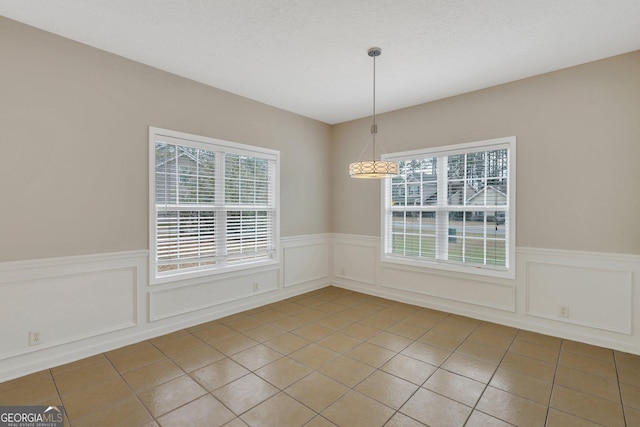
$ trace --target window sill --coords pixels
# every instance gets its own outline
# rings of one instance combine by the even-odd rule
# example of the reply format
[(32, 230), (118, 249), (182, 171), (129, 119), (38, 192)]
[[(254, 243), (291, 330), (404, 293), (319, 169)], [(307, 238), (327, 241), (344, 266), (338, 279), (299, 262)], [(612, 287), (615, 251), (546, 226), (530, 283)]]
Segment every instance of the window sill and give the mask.
[(405, 258), (387, 256), (383, 255), (381, 261), (381, 267), (386, 268), (408, 270), (423, 273), (436, 274), (438, 275), (460, 277), (467, 279), (489, 281), (493, 278), (511, 280), (515, 280), (515, 266), (508, 269), (492, 269), (479, 266), (470, 266), (444, 262), (419, 261)]
[[(165, 275), (156, 277), (150, 277), (149, 285), (153, 285), (171, 284), (173, 283), (190, 281), (191, 282), (200, 282), (205, 281), (197, 279), (221, 279), (230, 276), (235, 276), (254, 273), (254, 272), (266, 269), (271, 269), (275, 267), (279, 267), (279, 260), (275, 259), (268, 259), (249, 263), (245, 263), (241, 265), (237, 265), (192, 271), (181, 272), (169, 275)], [(155, 265), (151, 265), (150, 271), (155, 271)]]

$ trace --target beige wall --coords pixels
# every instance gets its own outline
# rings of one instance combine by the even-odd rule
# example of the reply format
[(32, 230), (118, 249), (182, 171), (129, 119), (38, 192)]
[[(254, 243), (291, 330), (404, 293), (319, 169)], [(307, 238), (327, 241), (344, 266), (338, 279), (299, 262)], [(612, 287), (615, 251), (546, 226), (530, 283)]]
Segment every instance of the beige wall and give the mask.
[[(378, 116), (379, 138), (387, 152), (391, 152), (475, 141), (513, 135), (517, 136), (517, 246), (528, 247), (640, 254), (640, 71), (640, 51), (631, 53), (382, 115)], [(380, 183), (349, 179), (347, 171), (348, 163), (357, 159), (364, 146), (369, 128), (369, 118), (333, 126), (333, 197), (332, 232), (376, 236), (380, 236)]]
[(0, 127), (2, 133), (0, 147), (0, 261), (5, 261), (143, 249), (148, 247), (148, 125), (281, 150), (281, 235), (288, 236), (329, 232), (329, 182), (324, 169), (330, 155), (330, 126), (184, 79), (0, 17)]
[[(282, 150), (281, 180), (282, 237), (329, 232), (378, 236), (380, 225), (380, 183), (348, 179), (347, 165), (358, 158), (369, 136), (369, 118), (330, 126), (184, 79), (0, 17), (0, 83), (2, 87), (0, 102), (0, 207), (0, 261), (6, 261), (148, 248), (148, 190), (147, 129), (149, 125)], [(512, 135), (517, 136), (517, 246), (640, 254), (640, 193), (636, 189), (640, 179), (640, 52), (636, 52), (378, 116), (379, 138), (388, 152), (459, 143)]]

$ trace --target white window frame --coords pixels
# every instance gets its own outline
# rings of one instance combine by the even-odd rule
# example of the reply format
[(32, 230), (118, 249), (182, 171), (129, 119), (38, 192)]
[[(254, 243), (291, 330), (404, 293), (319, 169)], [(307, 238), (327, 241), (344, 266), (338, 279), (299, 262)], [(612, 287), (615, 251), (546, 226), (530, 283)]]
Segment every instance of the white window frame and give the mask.
[[(395, 153), (382, 154), (382, 159), (389, 161), (399, 161), (431, 157), (442, 158), (453, 155), (483, 151), (489, 151), (504, 148), (508, 148), (508, 177), (507, 204), (508, 220), (505, 225), (506, 248), (508, 253), (506, 257), (506, 267), (496, 267), (406, 255), (402, 256), (392, 253), (391, 226), (392, 217), (390, 196), (392, 179), (385, 179), (381, 185), (382, 215), (381, 228), (381, 262), (400, 264), (420, 268), (427, 268), (509, 279), (515, 279), (516, 249), (516, 136), (488, 140)], [(441, 160), (438, 160), (438, 193), (446, 195), (448, 191), (446, 177), (448, 168), (440, 166)], [(459, 209), (443, 209), (436, 212), (436, 221), (442, 221), (445, 217), (448, 222), (448, 213)], [(448, 235), (441, 232), (436, 238), (440, 248), (446, 248)]]
[[(149, 279), (151, 284), (158, 284), (194, 278), (279, 264), (280, 234), (280, 152), (275, 150), (165, 129), (149, 126), (149, 133)], [(156, 152), (156, 142), (162, 142), (217, 152), (216, 167), (219, 172), (218, 178), (224, 175), (224, 167), (223, 154), (230, 154), (267, 159), (275, 162), (273, 197), (275, 206), (275, 217), (273, 221), (273, 247), (268, 257), (228, 264), (224, 261), (210, 267), (202, 267), (192, 270), (175, 270), (169, 273), (159, 274), (157, 270), (157, 258), (158, 254), (157, 239), (157, 218), (155, 170)], [(216, 197), (216, 209), (211, 211), (219, 212), (227, 210), (234, 210), (235, 205), (226, 205), (219, 193)], [(216, 235), (216, 239), (226, 239), (225, 227), (219, 227)], [(223, 181), (219, 180), (220, 184), (217, 188), (224, 188)], [(227, 220), (216, 217), (220, 224)]]

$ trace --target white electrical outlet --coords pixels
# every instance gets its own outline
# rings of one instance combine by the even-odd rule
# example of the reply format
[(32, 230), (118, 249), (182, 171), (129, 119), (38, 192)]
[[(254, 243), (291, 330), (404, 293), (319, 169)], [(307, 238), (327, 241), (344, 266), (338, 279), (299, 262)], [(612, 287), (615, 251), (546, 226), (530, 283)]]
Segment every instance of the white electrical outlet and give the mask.
[(39, 331), (30, 331), (29, 334), (29, 345), (32, 346), (39, 345), (41, 342), (41, 335)]
[(253, 283), (253, 289), (254, 293), (256, 290), (257, 292), (259, 288), (259, 284), (257, 283)]
[(561, 306), (559, 312), (559, 316), (568, 318), (569, 316), (569, 306)]

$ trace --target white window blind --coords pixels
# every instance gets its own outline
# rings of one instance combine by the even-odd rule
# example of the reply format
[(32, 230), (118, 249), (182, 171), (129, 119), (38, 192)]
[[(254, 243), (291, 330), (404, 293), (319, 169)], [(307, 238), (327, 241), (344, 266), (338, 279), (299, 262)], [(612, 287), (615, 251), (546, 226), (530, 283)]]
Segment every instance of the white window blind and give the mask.
[(505, 277), (512, 277), (515, 236), (514, 223), (514, 169), (515, 137), (453, 146), (384, 155), (385, 160), (398, 160), (400, 174), (384, 182), (383, 213), (383, 240), (385, 261), (396, 262), (465, 271), (483, 271), (504, 272)]
[(277, 238), (277, 152), (233, 143), (158, 129), (150, 128), (150, 148), (155, 167), (151, 177), (153, 190), (151, 200), (153, 219), (151, 246), (156, 279), (186, 273), (196, 273), (273, 260), (276, 252)]

